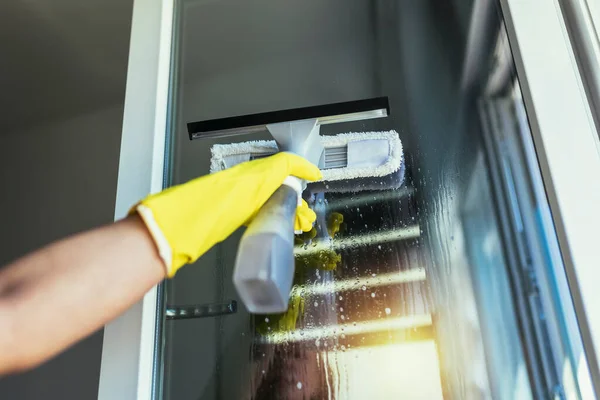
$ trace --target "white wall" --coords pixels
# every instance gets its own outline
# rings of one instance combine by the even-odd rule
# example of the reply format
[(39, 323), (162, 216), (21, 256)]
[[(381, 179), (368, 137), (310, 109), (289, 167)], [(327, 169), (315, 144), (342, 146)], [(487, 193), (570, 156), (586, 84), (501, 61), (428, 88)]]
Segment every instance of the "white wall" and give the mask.
[[(122, 117), (122, 104), (21, 131), (0, 132), (0, 265), (52, 241), (77, 232), (112, 221), (114, 212)], [(10, 377), (0, 378), (0, 399), (96, 399), (97, 393), (102, 343), (102, 330), (33, 371)]]

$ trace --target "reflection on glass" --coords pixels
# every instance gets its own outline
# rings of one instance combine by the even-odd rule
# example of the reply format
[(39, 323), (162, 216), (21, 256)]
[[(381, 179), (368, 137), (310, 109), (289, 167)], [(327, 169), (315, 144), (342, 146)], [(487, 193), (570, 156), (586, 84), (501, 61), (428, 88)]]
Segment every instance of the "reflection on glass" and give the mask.
[(337, 398), (356, 400), (370, 398), (380, 399), (423, 398), (434, 400), (443, 399), (443, 395), (439, 372), (439, 364), (436, 343), (430, 339), (418, 342), (397, 344), (377, 347), (354, 349), (337, 356), (337, 363), (344, 366), (344, 372), (340, 377), (340, 391)]
[[(405, 148), (406, 172), (404, 185), (400, 189), (363, 190), (360, 181), (342, 191), (331, 192), (310, 184), (305, 195), (318, 217), (314, 232), (297, 237), (295, 280), (287, 313), (272, 315), (250, 315), (241, 303), (230, 280), (241, 229), (167, 283), (166, 301), (172, 311), (190, 304), (201, 310), (237, 301), (237, 310), (204, 318), (169, 319), (162, 327), (163, 354), (156, 364), (164, 368), (156, 384), (159, 399), (477, 399), (582, 398), (586, 364), (565, 286), (563, 270), (545, 200), (508, 43), (496, 4), (492, 5), (483, 31), (470, 26), (474, 1), (387, 1), (307, 0), (300, 2), (219, 0), (177, 0), (176, 11), (169, 158), (171, 185), (208, 173), (211, 145), (270, 138), (267, 132), (189, 141), (186, 122), (384, 96), (390, 98), (391, 114), (387, 118), (322, 126), (322, 134), (363, 131), (397, 130)], [(474, 35), (485, 40), (468, 40)]]

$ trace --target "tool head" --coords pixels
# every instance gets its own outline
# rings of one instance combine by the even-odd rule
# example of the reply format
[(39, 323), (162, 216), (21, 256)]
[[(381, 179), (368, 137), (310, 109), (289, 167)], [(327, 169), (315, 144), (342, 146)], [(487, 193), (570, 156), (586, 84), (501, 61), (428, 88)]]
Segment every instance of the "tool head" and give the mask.
[[(321, 188), (317, 191), (332, 192), (352, 192), (366, 190), (382, 190), (400, 187), (403, 182), (404, 172), (404, 160), (402, 143), (397, 132), (393, 130), (378, 132), (356, 132), (327, 136), (319, 136), (320, 144), (323, 149), (323, 156), (318, 164), (323, 174), (322, 181), (310, 184), (312, 188)], [(214, 145), (211, 149), (211, 172), (217, 172), (234, 166), (240, 163), (269, 156), (279, 151), (276, 141), (250, 141), (221, 145)]]
[(222, 137), (263, 132), (267, 130), (267, 125), (274, 124), (316, 119), (318, 125), (346, 122), (377, 118), (388, 117), (390, 110), (388, 97), (379, 97), (368, 99), (283, 110), (254, 114), (192, 122), (188, 123), (187, 127), (190, 140), (213, 137)]

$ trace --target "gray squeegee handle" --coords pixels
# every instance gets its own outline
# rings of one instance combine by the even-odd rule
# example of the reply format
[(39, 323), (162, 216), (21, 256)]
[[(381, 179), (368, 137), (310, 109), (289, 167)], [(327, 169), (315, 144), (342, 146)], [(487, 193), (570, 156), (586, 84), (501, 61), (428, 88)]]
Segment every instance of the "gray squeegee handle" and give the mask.
[(287, 311), (289, 297), (292, 286), (294, 274), (294, 227), (295, 215), (298, 202), (298, 192), (287, 185), (283, 185), (276, 190), (259, 211), (246, 230), (240, 242), (234, 269), (233, 280), (237, 290), (243, 302), (251, 313), (262, 314), (279, 313)]

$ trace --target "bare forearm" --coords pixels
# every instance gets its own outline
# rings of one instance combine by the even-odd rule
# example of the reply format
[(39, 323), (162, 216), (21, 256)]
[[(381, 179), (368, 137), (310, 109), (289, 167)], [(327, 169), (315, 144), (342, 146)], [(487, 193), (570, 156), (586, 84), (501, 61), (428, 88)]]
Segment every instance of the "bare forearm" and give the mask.
[(145, 292), (164, 278), (164, 267), (153, 242), (142, 222), (136, 215), (114, 224), (100, 228), (57, 242), (14, 262), (0, 271), (0, 367), (0, 374), (34, 367), (101, 327), (107, 322), (119, 315), (143, 296)]

